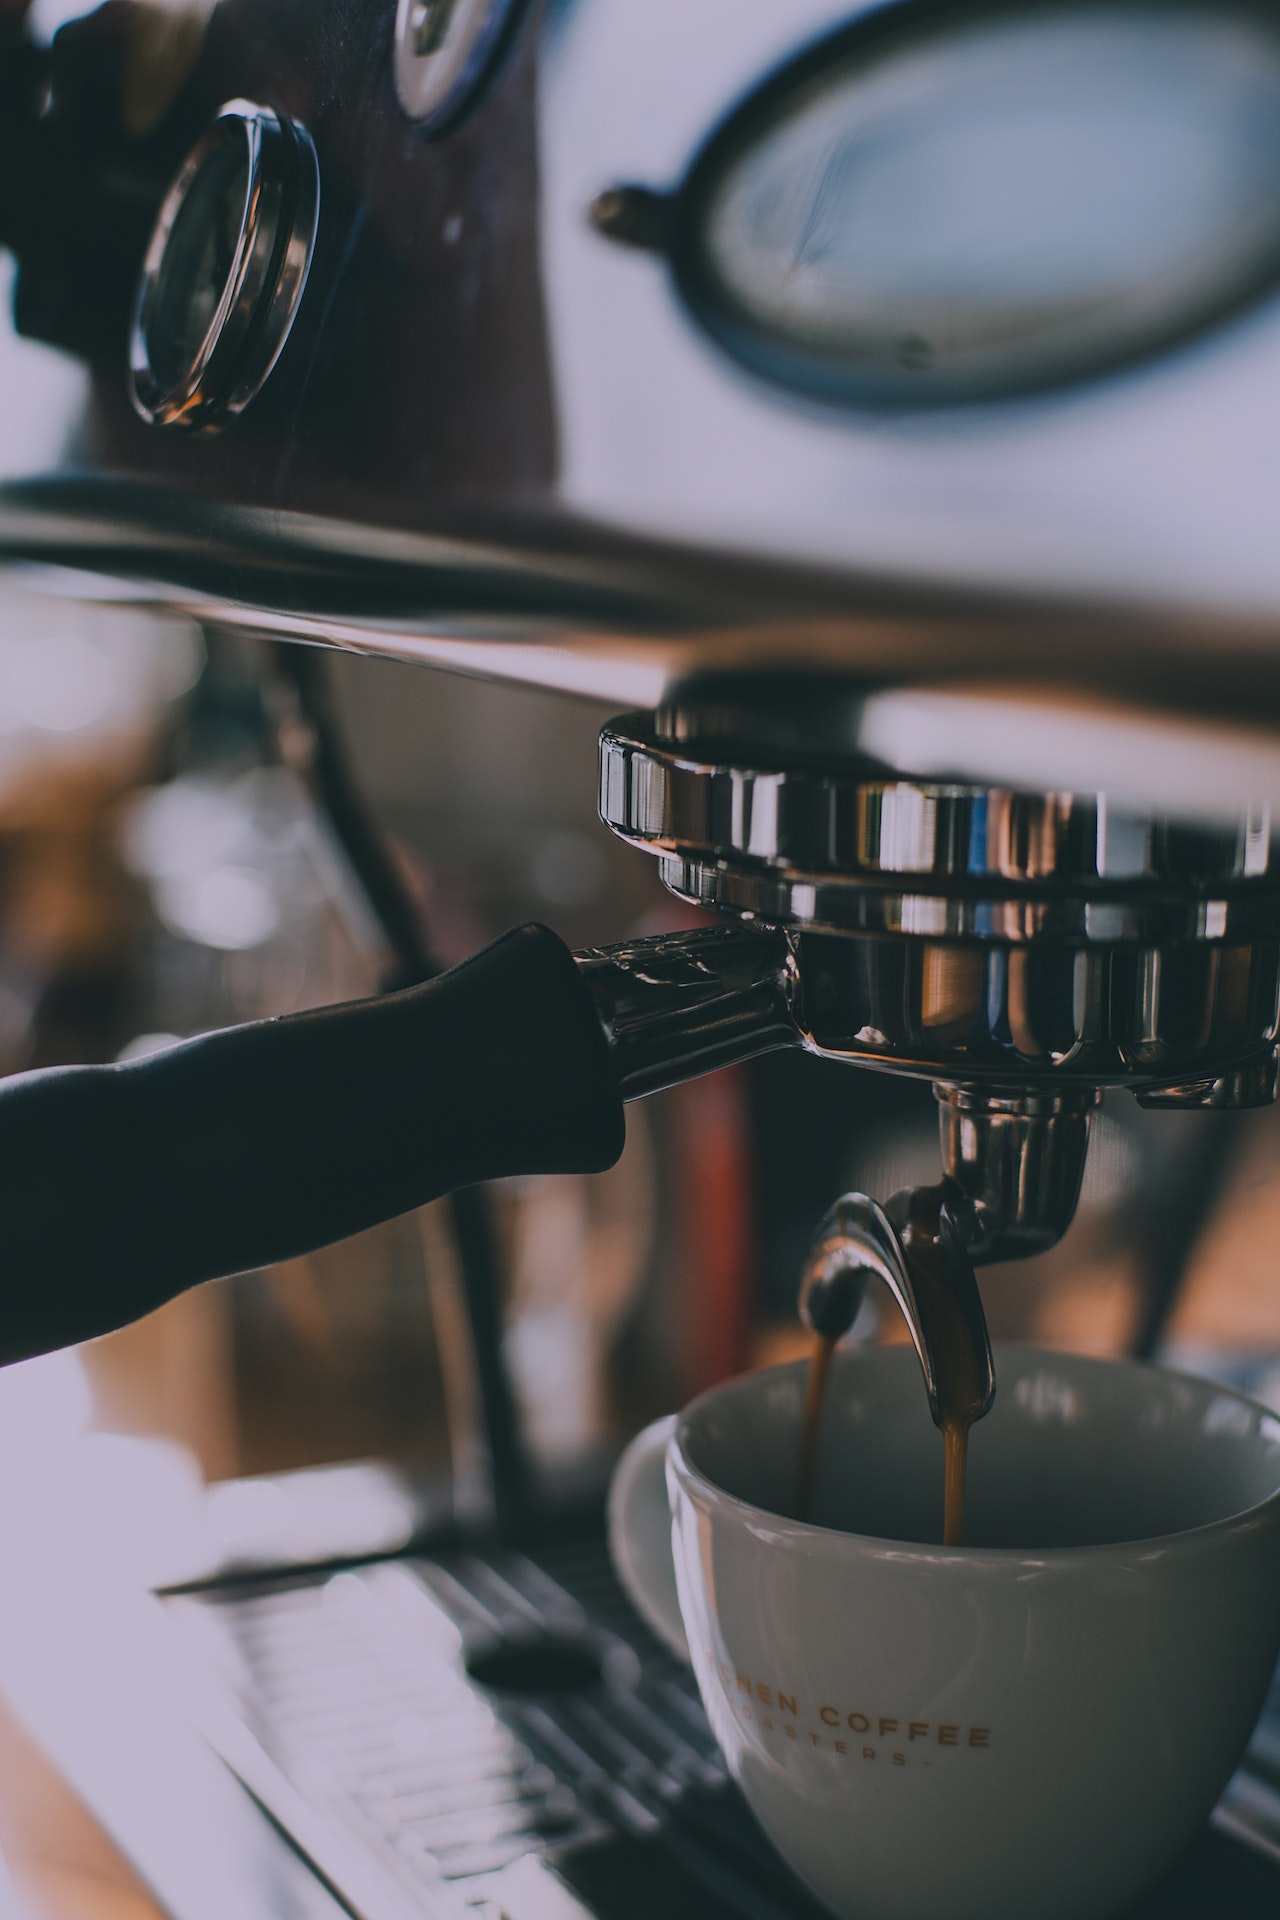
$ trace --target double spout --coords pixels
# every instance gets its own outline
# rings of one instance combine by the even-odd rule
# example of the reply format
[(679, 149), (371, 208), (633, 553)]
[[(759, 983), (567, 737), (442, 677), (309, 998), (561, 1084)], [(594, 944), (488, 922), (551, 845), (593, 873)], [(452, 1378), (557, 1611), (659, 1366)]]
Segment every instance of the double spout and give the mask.
[(835, 1343), (854, 1326), (870, 1277), (882, 1280), (901, 1310), (921, 1366), (932, 1417), (940, 1427), (950, 1419), (966, 1426), (990, 1410), (996, 1386), (988, 1332), (974, 1266), (1041, 1253), (1061, 1237), (1074, 1215), (1084, 1171), (1091, 1112), (1099, 1097), (1097, 1090), (1043, 1095), (938, 1085), (934, 1088), (940, 1107), (943, 1177), (936, 1185), (901, 1189), (882, 1207), (865, 1195), (850, 1192), (838, 1200), (819, 1225), (802, 1268), (799, 1303), (802, 1320), (821, 1338)]
[(922, 1370), (931, 1413), (939, 1427), (949, 1417), (959, 1418), (966, 1427), (991, 1407), (995, 1386), (989, 1337), (972, 1266), (938, 1186), (901, 1190), (883, 1208), (863, 1193), (846, 1193), (827, 1213), (814, 1236), (802, 1271), (799, 1304), (802, 1320), (821, 1340), (834, 1345), (853, 1325), (862, 1306), (867, 1283), (873, 1276), (881, 1280), (901, 1309)]
[[(933, 1418), (941, 1425), (947, 1396), (960, 1396), (967, 1421), (988, 1411), (995, 1391), (990, 1344), (974, 1266), (1035, 1255), (1059, 1241), (1075, 1214), (1086, 1159), (1091, 1115), (1100, 1098), (1097, 1088), (1039, 1091), (977, 1088), (937, 1082), (943, 1173), (937, 1186), (901, 1190), (882, 1208), (866, 1195), (846, 1194), (830, 1211), (815, 1234), (801, 1278), (800, 1311), (815, 1333), (835, 1340), (853, 1326), (870, 1276), (883, 1280), (902, 1311), (921, 1365)], [(578, 958), (598, 1000), (626, 1097), (799, 1038), (791, 1012), (797, 982), (795, 952), (781, 934), (742, 927), (725, 927), (667, 936)]]

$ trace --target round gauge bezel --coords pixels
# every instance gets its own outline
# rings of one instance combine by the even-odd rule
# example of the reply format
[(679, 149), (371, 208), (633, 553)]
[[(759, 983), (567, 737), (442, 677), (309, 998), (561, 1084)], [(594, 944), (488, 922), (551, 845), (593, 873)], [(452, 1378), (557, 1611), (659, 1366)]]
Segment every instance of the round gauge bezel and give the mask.
[[(149, 424), (188, 431), (217, 429), (235, 418), (260, 390), (279, 358), (295, 319), (308, 276), (319, 221), (319, 173), (314, 146), (304, 127), (269, 108), (242, 99), (226, 103), (184, 162), (162, 204), (145, 257), (131, 331), (129, 388), (135, 409)], [(151, 332), (159, 310), (171, 291), (164, 277), (181, 266), (172, 255), (184, 211), (212, 165), (221, 163), (229, 143), (239, 149), (246, 167), (243, 197), (228, 269), (212, 316), (198, 344), (177, 371), (156, 367)]]

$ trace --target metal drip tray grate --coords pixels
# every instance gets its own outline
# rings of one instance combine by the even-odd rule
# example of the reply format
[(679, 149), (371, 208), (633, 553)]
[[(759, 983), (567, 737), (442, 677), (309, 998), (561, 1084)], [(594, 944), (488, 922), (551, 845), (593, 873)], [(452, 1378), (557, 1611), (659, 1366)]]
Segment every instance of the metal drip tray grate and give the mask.
[[(662, 1920), (816, 1920), (822, 1911), (772, 1852), (726, 1775), (689, 1674), (639, 1623), (615, 1582), (600, 1540), (529, 1554), (499, 1551), (380, 1562), (338, 1573), (240, 1585), (171, 1600), (206, 1662), (214, 1661), (237, 1701), (239, 1716), (307, 1807), (378, 1855), (423, 1914), (480, 1908), (488, 1920), (538, 1920), (556, 1910), (535, 1898), (522, 1910), (513, 1871), (535, 1860), (554, 1873), (562, 1909), (626, 1920), (662, 1913)], [(1217, 1818), (1172, 1883), (1141, 1909), (1145, 1920), (1195, 1914), (1222, 1920), (1274, 1919), (1280, 1900), (1280, 1863), (1280, 1691)]]

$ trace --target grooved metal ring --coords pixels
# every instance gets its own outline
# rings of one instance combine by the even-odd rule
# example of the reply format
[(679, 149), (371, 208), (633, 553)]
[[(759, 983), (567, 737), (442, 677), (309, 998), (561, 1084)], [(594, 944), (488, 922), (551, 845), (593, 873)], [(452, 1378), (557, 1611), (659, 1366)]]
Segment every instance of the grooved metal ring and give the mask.
[(670, 741), (659, 737), (649, 715), (627, 715), (600, 735), (600, 814), (612, 831), (659, 857), (663, 882), (680, 897), (745, 917), (802, 929), (1025, 944), (1048, 940), (1083, 945), (1250, 942), (1280, 929), (1280, 860), (1266, 808), (1207, 829), (1157, 815), (1098, 793), (1028, 793), (974, 784), (905, 778), (852, 756), (843, 762), (742, 751), (730, 741)]
[[(147, 423), (186, 430), (217, 428), (241, 412), (261, 389), (286, 342), (306, 284), (318, 222), (319, 182), (315, 150), (305, 128), (267, 108), (240, 99), (225, 104), (182, 166), (163, 203), (145, 257), (130, 341), (130, 391), (135, 408)], [(163, 338), (175, 312), (186, 319), (185, 338)], [(202, 304), (211, 310), (204, 326), (196, 286), (203, 268)], [(204, 198), (221, 183), (223, 198), (206, 207)], [(225, 229), (214, 230), (218, 217), (225, 217)]]

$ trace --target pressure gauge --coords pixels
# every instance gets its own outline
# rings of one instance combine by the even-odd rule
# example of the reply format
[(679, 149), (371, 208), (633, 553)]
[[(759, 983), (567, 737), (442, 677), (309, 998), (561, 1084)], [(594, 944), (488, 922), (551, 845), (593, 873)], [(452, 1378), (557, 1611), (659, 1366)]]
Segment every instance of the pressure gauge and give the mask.
[(687, 304), (727, 351), (766, 379), (838, 403), (895, 407), (981, 401), (1058, 385), (1145, 357), (1217, 321), (1280, 283), (1280, 14), (1250, 0), (967, 0), (952, 4), (906, 3), (876, 7), (769, 78), (712, 134), (677, 193), (656, 210), (633, 192), (602, 196), (592, 216), (612, 237), (668, 249)]
[(187, 429), (217, 429), (243, 410), (267, 379), (288, 337), (306, 282), (316, 233), (319, 199), (318, 169), (313, 145), (304, 128), (269, 109), (239, 99), (226, 104), (185, 162), (164, 201), (147, 251), (131, 340), (131, 392), (136, 409), (150, 424)]

